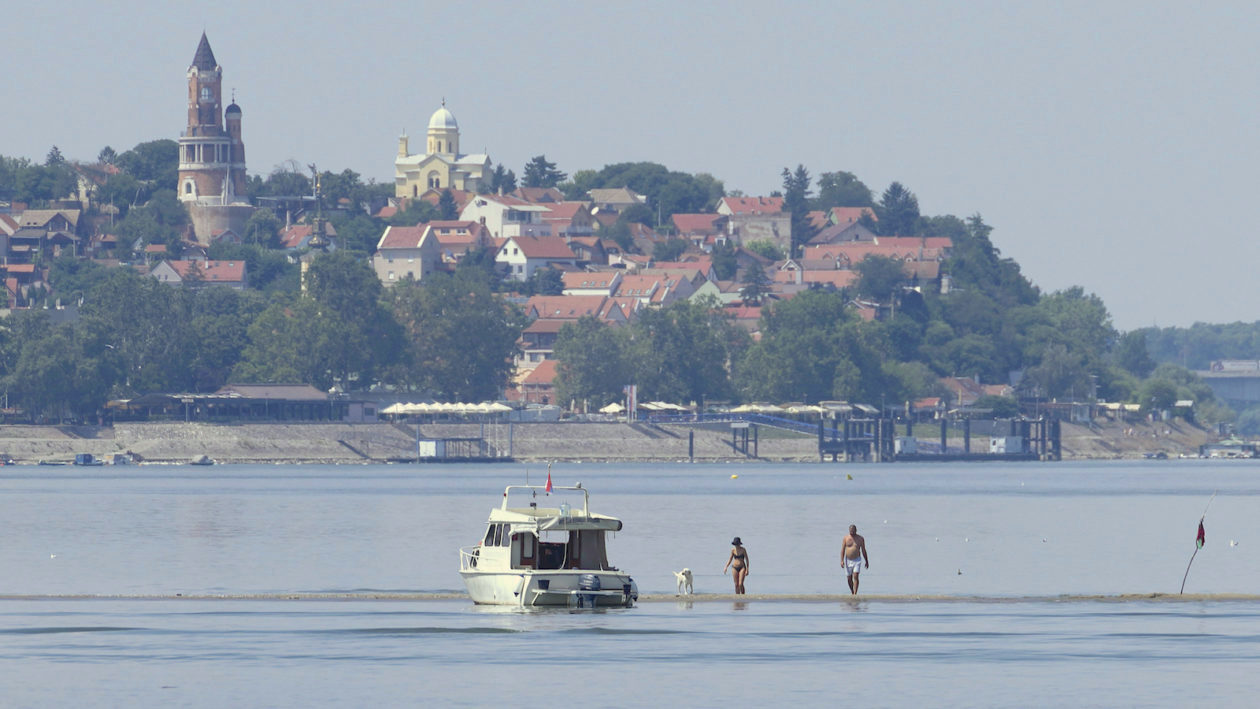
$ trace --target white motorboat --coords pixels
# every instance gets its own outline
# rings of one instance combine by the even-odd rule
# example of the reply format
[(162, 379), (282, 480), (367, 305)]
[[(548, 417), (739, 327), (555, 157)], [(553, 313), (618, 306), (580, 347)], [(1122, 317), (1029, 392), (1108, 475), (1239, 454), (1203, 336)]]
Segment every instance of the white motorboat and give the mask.
[[(522, 606), (629, 607), (639, 598), (637, 586), (629, 574), (608, 564), (606, 549), (606, 534), (622, 530), (622, 520), (589, 512), (589, 493), (579, 484), (575, 487), (553, 486), (551, 493), (543, 486), (507, 486), (501, 505), (491, 510), (486, 534), (480, 544), (460, 549), (460, 574), (473, 601), (478, 604)], [(566, 500), (576, 501), (580, 500), (580, 508)]]

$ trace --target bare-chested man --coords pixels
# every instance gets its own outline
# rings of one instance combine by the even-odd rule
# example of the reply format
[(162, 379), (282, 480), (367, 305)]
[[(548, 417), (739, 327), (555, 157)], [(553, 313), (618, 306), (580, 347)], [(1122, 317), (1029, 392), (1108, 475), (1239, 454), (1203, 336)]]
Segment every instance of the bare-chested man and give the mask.
[(851, 594), (857, 595), (859, 586), (859, 574), (862, 565), (865, 561), (865, 567), (869, 569), (869, 560), (864, 537), (858, 534), (856, 525), (850, 525), (848, 534), (844, 538), (842, 548), (842, 560)]

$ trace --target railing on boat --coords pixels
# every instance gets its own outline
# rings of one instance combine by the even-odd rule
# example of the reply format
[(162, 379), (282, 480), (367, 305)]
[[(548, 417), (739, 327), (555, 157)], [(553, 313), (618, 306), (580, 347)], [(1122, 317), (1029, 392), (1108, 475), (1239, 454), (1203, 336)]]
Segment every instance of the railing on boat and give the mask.
[(460, 567), (461, 571), (466, 571), (475, 570), (479, 559), (480, 545), (465, 547), (460, 548)]

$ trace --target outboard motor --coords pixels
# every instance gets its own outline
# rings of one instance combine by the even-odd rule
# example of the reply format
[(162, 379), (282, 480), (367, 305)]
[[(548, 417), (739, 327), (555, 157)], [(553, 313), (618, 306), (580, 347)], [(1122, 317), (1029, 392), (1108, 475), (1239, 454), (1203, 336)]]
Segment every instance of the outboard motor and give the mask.
[(596, 602), (597, 594), (593, 593), (582, 593), (584, 592), (601, 590), (601, 585), (600, 578), (594, 574), (582, 574), (579, 579), (578, 608), (585, 608), (587, 607), (592, 608), (596, 607)]

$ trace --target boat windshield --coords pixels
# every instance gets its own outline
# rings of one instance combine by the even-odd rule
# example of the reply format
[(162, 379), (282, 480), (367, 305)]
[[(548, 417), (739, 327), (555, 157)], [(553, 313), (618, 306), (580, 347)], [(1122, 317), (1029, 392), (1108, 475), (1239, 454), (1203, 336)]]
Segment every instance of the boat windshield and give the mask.
[(512, 568), (529, 568), (541, 570), (575, 569), (598, 570), (608, 570), (612, 568), (608, 565), (604, 530), (573, 530), (566, 532), (542, 532), (542, 540), (531, 532), (520, 532), (511, 534), (512, 558)]

